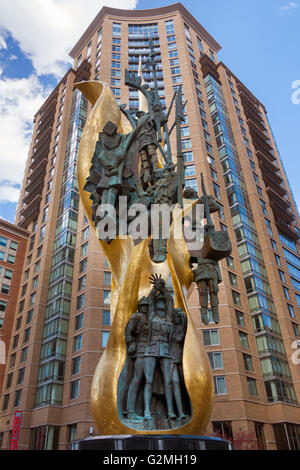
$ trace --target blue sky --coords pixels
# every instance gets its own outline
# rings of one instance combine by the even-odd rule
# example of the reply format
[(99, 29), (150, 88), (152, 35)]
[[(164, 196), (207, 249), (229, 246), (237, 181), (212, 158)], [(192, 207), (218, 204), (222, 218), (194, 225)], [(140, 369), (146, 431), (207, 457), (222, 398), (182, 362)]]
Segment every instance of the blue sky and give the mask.
[[(85, 0), (83, 10), (81, 0), (11, 0), (0, 4), (0, 163), (2, 170), (0, 174), (0, 217), (13, 221), (30, 141), (32, 121), (35, 113), (66, 70), (72, 63), (67, 53), (104, 4), (98, 0)], [(300, 49), (299, 29), (300, 19), (300, 1), (278, 0), (190, 0), (181, 2), (223, 47), (218, 56), (265, 105), (298, 206), (300, 201), (300, 186), (298, 182), (300, 171), (300, 157), (297, 144), (300, 120), (300, 104), (292, 103), (292, 95), (296, 92), (295, 103), (300, 101), (300, 95), (292, 86), (293, 82), (300, 89), (299, 53)], [(109, 7), (148, 9), (150, 4), (144, 0), (114, 0), (104, 2)], [(152, 0), (151, 8), (169, 5), (170, 1)]]

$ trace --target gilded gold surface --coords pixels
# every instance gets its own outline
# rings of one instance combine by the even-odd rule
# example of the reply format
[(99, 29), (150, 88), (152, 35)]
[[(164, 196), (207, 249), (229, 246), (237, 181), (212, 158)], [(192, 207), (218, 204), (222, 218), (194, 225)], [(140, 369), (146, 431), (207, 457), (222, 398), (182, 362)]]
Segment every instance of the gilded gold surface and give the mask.
[[(175, 434), (198, 435), (204, 433), (211, 414), (213, 399), (213, 383), (208, 359), (187, 307), (185, 295), (188, 296), (193, 278), (188, 263), (189, 255), (183, 238), (175, 240), (173, 223), (168, 244), (168, 258), (165, 263), (155, 264), (151, 261), (148, 250), (149, 239), (135, 246), (130, 238), (113, 240), (109, 245), (105, 242), (99, 242), (111, 267), (113, 277), (111, 310), (113, 321), (107, 346), (97, 366), (92, 384), (91, 395), (91, 409), (99, 431), (101, 435), (120, 434)], [(183, 355), (183, 368), (186, 387), (191, 400), (192, 410), (191, 422), (172, 430), (138, 431), (128, 427), (119, 419), (117, 405), (117, 390), (119, 378), (124, 365), (126, 356), (125, 337), (125, 328), (132, 313), (136, 311), (138, 299), (150, 292), (149, 275), (158, 273), (166, 280), (171, 272), (176, 305), (184, 310), (188, 319), (187, 331)], [(130, 126), (121, 117), (119, 108), (110, 89), (103, 83), (90, 81), (75, 85), (94, 106), (87, 121), (82, 137), (78, 156), (77, 171), (79, 191), (90, 225), (95, 229), (92, 217), (90, 194), (83, 190), (89, 172), (98, 134), (109, 119), (117, 125), (120, 133), (130, 133)], [(175, 220), (182, 217), (180, 211), (173, 216)]]

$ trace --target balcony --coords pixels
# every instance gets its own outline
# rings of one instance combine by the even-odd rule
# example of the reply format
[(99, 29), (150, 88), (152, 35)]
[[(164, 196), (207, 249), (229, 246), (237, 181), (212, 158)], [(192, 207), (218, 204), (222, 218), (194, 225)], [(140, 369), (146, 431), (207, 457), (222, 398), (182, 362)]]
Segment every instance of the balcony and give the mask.
[(278, 196), (280, 195), (271, 188), (267, 188), (267, 191), (270, 201), (273, 200), (277, 201), (277, 202), (283, 209), (284, 210), (290, 210), (290, 205), (289, 201), (280, 196)]
[(29, 222), (37, 217), (39, 213), (39, 209), (42, 197), (41, 195), (37, 195), (33, 201), (28, 205), (21, 210), (21, 220), (18, 225), (22, 226), (23, 227), (27, 227), (27, 226)]
[(58, 88), (56, 88), (51, 94), (42, 107), (41, 107), (36, 116), (39, 115), (41, 120), (46, 119), (47, 115), (50, 111), (53, 105), (57, 103), (57, 99), (59, 94)]
[(44, 174), (42, 178), (38, 178), (30, 187), (30, 188), (23, 198), (23, 202), (26, 204), (29, 204), (36, 196), (41, 195), (43, 190), (44, 184), (44, 179), (45, 175)]
[(271, 148), (272, 150), (272, 148), (268, 143), (268, 137), (264, 132), (262, 127), (257, 125), (256, 123), (251, 120), (253, 119), (248, 119), (247, 122), (250, 130), (250, 134), (252, 132), (258, 135), (261, 140), (265, 142), (265, 144)]
[(76, 72), (75, 81), (77, 83), (82, 81), (86, 81), (90, 79), (91, 71), (91, 64), (86, 60), (84, 60)]
[(35, 153), (35, 158), (32, 162), (30, 166), (30, 170), (34, 171), (40, 164), (41, 162), (46, 161), (47, 163), (48, 159), (49, 148), (46, 144), (45, 147), (41, 150), (37, 156)]
[(217, 82), (221, 84), (220, 81), (220, 77), (217, 68), (216, 64), (206, 55), (208, 54), (204, 54), (200, 59), (201, 68), (202, 68), (203, 77), (205, 78), (208, 74), (212, 76)]
[(42, 135), (43, 133), (47, 128), (48, 127), (53, 127), (54, 117), (55, 119), (56, 107), (57, 103), (55, 102), (47, 112), (42, 117), (37, 131), (38, 133), (38, 135)]
[(49, 147), (50, 145), (53, 128), (48, 128), (46, 132), (38, 140), (34, 147), (34, 154), (38, 152), (44, 145), (48, 143)]
[(278, 229), (280, 231), (289, 237), (293, 240), (296, 241), (300, 238), (297, 229), (292, 226), (288, 224), (283, 220), (278, 217), (275, 217), (275, 222)]
[(43, 158), (45, 159), (40, 160), (39, 164), (35, 166), (35, 167), (32, 171), (32, 167), (30, 168), (31, 172), (28, 177), (30, 181), (31, 182), (27, 184), (25, 190), (28, 191), (29, 189), (30, 184), (34, 182), (35, 180), (41, 176), (41, 174), (46, 172), (46, 167), (48, 162), (47, 159)]
[(291, 211), (287, 210), (276, 200), (274, 199), (270, 199), (270, 204), (272, 208), (274, 214), (275, 220), (277, 219), (282, 220), (289, 225), (293, 222), (295, 218)]
[(25, 189), (26, 193), (27, 191), (28, 193), (35, 184), (35, 182), (44, 178), (46, 172), (47, 160), (43, 160), (32, 173), (32, 174), (29, 175), (29, 181), (26, 186)]
[(263, 179), (265, 184), (267, 188), (271, 188), (274, 192), (279, 194), (279, 196), (283, 196), (286, 194), (286, 190), (282, 187), (284, 186), (279, 185), (275, 178), (268, 173), (267, 175), (266, 171), (263, 175)]
[(256, 154), (258, 158), (260, 167), (263, 173), (264, 169), (262, 168), (264, 168), (273, 175), (275, 175), (281, 178), (278, 173), (280, 171), (277, 165), (276, 161), (271, 162), (264, 154), (259, 151), (257, 151)]

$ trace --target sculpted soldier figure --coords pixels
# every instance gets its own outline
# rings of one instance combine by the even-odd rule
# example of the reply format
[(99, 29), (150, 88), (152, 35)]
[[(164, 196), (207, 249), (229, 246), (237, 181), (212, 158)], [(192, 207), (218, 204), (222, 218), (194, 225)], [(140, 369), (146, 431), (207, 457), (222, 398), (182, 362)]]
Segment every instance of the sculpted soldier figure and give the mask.
[(141, 158), (142, 168), (142, 172), (141, 176), (144, 188), (146, 189), (149, 183), (154, 184), (154, 172), (158, 167), (157, 144), (155, 128), (153, 121), (153, 118), (150, 113), (146, 113), (143, 111), (137, 111), (136, 115), (138, 119), (137, 125), (135, 130), (138, 143), (138, 150), (140, 154)]
[(173, 299), (171, 295), (168, 291), (165, 283), (163, 279), (153, 276), (151, 281), (154, 285), (153, 291), (159, 293), (150, 304), (149, 313), (149, 330), (148, 339), (145, 351), (144, 370), (146, 382), (144, 393), (144, 407), (145, 405), (144, 418), (147, 420), (152, 419), (151, 410), (151, 401), (152, 397), (154, 376), (156, 367), (159, 366), (161, 370), (163, 378), (166, 402), (167, 406), (168, 418), (172, 419), (176, 418), (173, 405), (172, 380), (173, 362), (170, 347), (173, 327), (171, 320), (171, 316), (173, 308)]
[[(101, 206), (99, 214), (100, 218), (105, 216), (105, 211), (110, 216), (114, 215), (109, 211), (109, 207), (115, 207), (118, 195), (119, 195), (123, 181), (123, 177), (129, 178), (133, 174), (126, 169), (126, 173), (124, 173), (125, 159), (128, 148), (132, 140), (133, 132), (127, 135), (117, 134), (117, 126), (109, 120), (99, 135), (99, 138), (96, 144), (95, 152), (92, 161), (93, 165), (90, 171), (90, 175), (84, 189), (92, 193), (97, 192), (93, 195), (94, 201), (100, 200), (96, 195), (101, 195)], [(106, 211), (102, 207), (107, 204)]]
[(175, 308), (173, 314), (173, 321), (174, 329), (172, 337), (172, 345), (173, 369), (172, 377), (173, 391), (178, 412), (178, 418), (183, 419), (187, 417), (183, 410), (182, 396), (181, 387), (181, 383), (183, 380), (182, 361), (184, 340), (185, 340), (187, 326), (186, 321), (186, 317), (183, 311), (179, 308)]
[(134, 421), (143, 421), (144, 418), (136, 414), (136, 404), (138, 391), (144, 374), (144, 357), (145, 349), (148, 337), (149, 326), (148, 319), (148, 314), (149, 302), (145, 296), (138, 301), (138, 312), (132, 314), (125, 331), (125, 339), (128, 353), (131, 359), (135, 359), (133, 375), (129, 387), (127, 397), (127, 419)]
[(218, 285), (222, 280), (218, 262), (212, 259), (195, 258), (191, 258), (191, 263), (195, 262), (199, 265), (193, 270), (194, 281), (197, 283), (199, 297), (199, 301), (201, 309), (201, 318), (204, 324), (208, 324), (209, 322), (208, 314), (207, 310), (208, 306), (208, 291), (209, 293), (213, 319), (215, 323), (219, 323), (219, 315), (218, 304), (219, 306), (218, 295), (219, 289)]

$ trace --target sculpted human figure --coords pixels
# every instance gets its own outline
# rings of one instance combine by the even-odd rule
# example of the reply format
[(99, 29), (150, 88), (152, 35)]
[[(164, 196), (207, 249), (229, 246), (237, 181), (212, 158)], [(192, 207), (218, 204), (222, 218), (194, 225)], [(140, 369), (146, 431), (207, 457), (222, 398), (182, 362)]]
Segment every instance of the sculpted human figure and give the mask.
[(166, 402), (167, 406), (168, 418), (175, 419), (176, 415), (174, 411), (172, 387), (172, 381), (173, 361), (170, 348), (173, 329), (171, 319), (171, 315), (173, 308), (173, 300), (171, 295), (167, 290), (166, 285), (163, 279), (153, 276), (151, 281), (154, 285), (153, 291), (158, 294), (150, 304), (149, 315), (149, 330), (148, 339), (145, 351), (144, 371), (146, 382), (144, 392), (144, 407), (145, 405), (144, 418), (147, 420), (152, 419), (151, 410), (151, 402), (153, 390), (153, 383), (156, 366), (160, 366), (163, 378)]
[[(126, 153), (131, 142), (133, 134), (123, 135), (117, 133), (117, 126), (109, 120), (99, 135), (92, 161), (92, 166), (89, 177), (85, 186), (85, 190), (91, 192), (95, 191), (94, 199), (97, 199), (97, 195), (101, 195), (101, 203), (99, 217), (104, 217), (106, 212), (110, 216), (114, 215), (109, 210), (109, 206), (114, 209), (123, 182)], [(126, 168), (127, 171), (126, 178), (131, 176)], [(106, 211), (104, 209), (104, 205), (107, 205)]]
[(143, 421), (143, 417), (136, 415), (136, 404), (138, 391), (144, 374), (144, 359), (145, 349), (148, 337), (149, 328), (148, 315), (149, 302), (145, 296), (138, 301), (138, 312), (133, 313), (125, 330), (125, 338), (128, 354), (131, 359), (135, 360), (134, 365), (133, 377), (132, 378), (128, 389), (127, 400), (127, 419), (134, 421)]
[(173, 323), (174, 327), (172, 338), (172, 345), (173, 369), (172, 377), (173, 391), (178, 412), (178, 418), (182, 419), (187, 417), (183, 410), (182, 396), (181, 389), (181, 382), (183, 379), (182, 363), (183, 349), (187, 326), (186, 321), (186, 317), (183, 311), (179, 308), (175, 308), (173, 314)]
[(219, 289), (218, 285), (222, 280), (218, 262), (212, 259), (196, 258), (191, 258), (191, 261), (197, 263), (197, 267), (193, 271), (194, 280), (197, 284), (199, 297), (199, 301), (201, 309), (201, 318), (204, 324), (208, 324), (209, 322), (208, 314), (207, 310), (208, 306), (208, 294), (209, 292), (213, 319), (215, 323), (219, 323), (219, 313), (218, 304), (219, 306), (218, 295)]
[(154, 184), (154, 172), (158, 167), (157, 145), (156, 134), (153, 119), (150, 113), (146, 113), (142, 111), (137, 111), (136, 115), (138, 119), (137, 125), (135, 130), (138, 143), (138, 150), (140, 154), (142, 166), (142, 172), (141, 176), (144, 188), (147, 188), (148, 183)]

